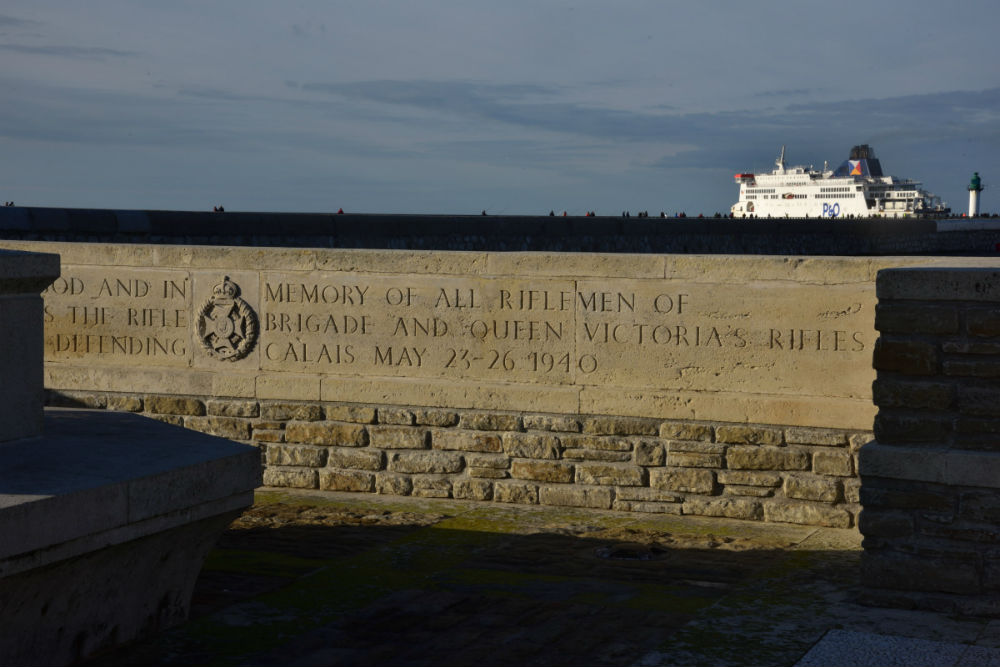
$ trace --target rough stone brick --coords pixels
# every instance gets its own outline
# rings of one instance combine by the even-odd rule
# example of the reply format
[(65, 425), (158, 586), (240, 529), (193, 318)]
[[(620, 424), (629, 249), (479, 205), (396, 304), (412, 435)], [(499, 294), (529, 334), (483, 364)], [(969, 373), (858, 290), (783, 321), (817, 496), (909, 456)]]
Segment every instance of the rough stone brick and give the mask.
[(372, 447), (387, 449), (426, 449), (430, 447), (430, 437), (428, 429), (403, 426), (373, 426), (368, 427), (369, 438)]
[(401, 473), (433, 473), (438, 474), (459, 472), (463, 466), (463, 461), (460, 455), (449, 452), (414, 452), (404, 451), (402, 452), (392, 452), (388, 454), (388, 470)]
[(141, 412), (143, 409), (143, 402), (140, 397), (129, 395), (108, 395), (106, 398), (107, 409), (115, 411), (132, 412)]
[(408, 496), (412, 491), (412, 481), (408, 476), (389, 473), (377, 473), (375, 477), (375, 489), (378, 494)]
[(251, 420), (251, 426), (254, 430), (258, 429), (275, 430), (283, 429), (285, 425), (284, 422), (269, 420), (258, 420)]
[(291, 442), (336, 446), (366, 446), (368, 442), (368, 434), (364, 426), (360, 425), (335, 422), (303, 422), (293, 421), (287, 423), (285, 431), (285, 440)]
[(683, 506), (679, 503), (658, 502), (650, 501), (639, 501), (623, 500), (616, 498), (613, 502), (612, 509), (618, 511), (623, 511), (666, 514), (681, 515)]
[(452, 490), (453, 497), (457, 499), (488, 500), (492, 500), (493, 496), (493, 483), (484, 480), (472, 479), (462, 479), (453, 481)]
[(826, 504), (786, 501), (774, 501), (764, 504), (764, 520), (771, 522), (780, 522), (822, 526), (838, 528), (851, 528), (852, 516), (846, 509)]
[(184, 417), (180, 415), (147, 414), (148, 417), (162, 422), (177, 426), (184, 426)]
[(955, 307), (891, 303), (881, 303), (876, 305), (875, 314), (875, 330), (886, 333), (911, 334), (954, 334), (959, 332), (959, 320), (958, 311)]
[(547, 482), (564, 483), (571, 483), (574, 479), (574, 465), (547, 461), (536, 461), (516, 460), (511, 463), (510, 472), (513, 478)]
[(148, 412), (160, 414), (201, 416), (205, 414), (205, 405), (198, 399), (174, 396), (146, 396), (144, 400), (145, 408)]
[(409, 410), (398, 408), (379, 407), (377, 410), (377, 420), (380, 424), (403, 425), (413, 425), (415, 422), (415, 417), (413, 412)]
[(779, 428), (759, 426), (737, 425), (723, 425), (716, 428), (716, 440), (720, 442), (736, 444), (765, 445), (782, 445), (783, 431)]
[(507, 470), (510, 466), (510, 460), (507, 456), (500, 454), (469, 453), (465, 455), (466, 465), (470, 467), (474, 466), (477, 467), (490, 468), (502, 470)]
[(983, 521), (1000, 525), (1000, 495), (995, 491), (971, 491), (963, 493), (959, 496), (959, 514), (962, 518), (977, 521)]
[(834, 502), (839, 498), (840, 492), (839, 481), (820, 477), (790, 475), (785, 478), (783, 489), (785, 496), (789, 498), (829, 502)]
[(327, 405), (325, 408), (325, 419), (329, 421), (338, 421), (365, 424), (371, 424), (375, 422), (376, 414), (376, 409), (370, 406), (352, 405)]
[(715, 476), (713, 471), (701, 469), (687, 468), (655, 468), (649, 470), (650, 482), (650, 487), (665, 490), (690, 493), (711, 494), (715, 487)]
[(843, 446), (846, 442), (846, 436), (845, 432), (826, 429), (795, 427), (789, 427), (785, 429), (785, 441), (789, 444), (800, 444), (824, 446)]
[(726, 484), (771, 487), (779, 487), (782, 483), (782, 475), (776, 472), (756, 471), (746, 471), (720, 470), (717, 474), (719, 483)]
[(719, 455), (724, 454), (729, 445), (722, 443), (716, 443), (701, 441), (689, 441), (671, 440), (667, 442), (668, 453), (675, 453), (679, 452), (688, 453), (713, 454)]
[(728, 496), (732, 496), (769, 497), (773, 496), (775, 490), (772, 488), (756, 486), (732, 485), (726, 485), (723, 489), (723, 495)]
[(266, 467), (263, 472), (263, 485), (277, 487), (313, 489), (317, 487), (318, 474), (316, 469), (308, 468), (286, 468)]
[(558, 437), (547, 434), (517, 433), (503, 433), (502, 438), (502, 449), (509, 457), (543, 459), (559, 459), (560, 442)]
[(205, 402), (207, 414), (228, 417), (258, 417), (260, 412), (258, 401), (250, 400), (232, 400), (210, 399)]
[(914, 529), (914, 522), (911, 514), (897, 511), (881, 511), (871, 508), (864, 508), (859, 515), (858, 527), (861, 534), (868, 538), (875, 538), (890, 539), (912, 536)]
[(617, 435), (621, 436), (636, 435), (658, 435), (659, 423), (655, 420), (639, 418), (611, 416), (598, 416), (582, 419), (582, 433), (596, 435)]
[(879, 378), (872, 384), (873, 402), (880, 407), (896, 407), (916, 409), (929, 409), (938, 411), (947, 410), (952, 403), (953, 390), (951, 385), (942, 383), (890, 380)]
[(884, 444), (902, 443), (945, 442), (949, 436), (952, 428), (952, 420), (947, 417), (938, 417), (919, 415), (897, 414), (881, 409), (874, 419), (874, 431), (876, 440)]
[(603, 488), (588, 488), (574, 485), (557, 487), (543, 486), (539, 488), (539, 504), (547, 505), (581, 507), (601, 509), (610, 509), (613, 497), (612, 489)]
[(698, 440), (703, 441), (711, 441), (713, 436), (712, 429), (710, 425), (682, 422), (664, 422), (660, 424), (659, 435), (661, 438), (673, 440), (692, 441)]
[(445, 450), (453, 450), (475, 452), (491, 452), (498, 453), (502, 451), (502, 445), (501, 436), (497, 434), (455, 429), (436, 429), (431, 429), (431, 444), (434, 449)]
[(568, 435), (560, 436), (560, 443), (566, 448), (600, 450), (611, 451), (626, 452), (631, 451), (634, 444), (632, 439), (620, 437), (611, 437), (587, 435)]
[(526, 430), (539, 430), (563, 432), (580, 432), (581, 428), (580, 422), (577, 418), (559, 416), (545, 415), (528, 415), (523, 418), (523, 425)]
[(689, 452), (678, 452), (668, 451), (666, 462), (668, 466), (700, 468), (720, 468), (723, 466), (724, 458), (722, 454), (713, 454)]
[(760, 520), (763, 515), (763, 509), (760, 501), (744, 498), (716, 498), (710, 499), (706, 498), (688, 497), (682, 505), (682, 512), (686, 515), (693, 515), (710, 516), (749, 520)]
[(108, 406), (108, 397), (104, 393), (86, 392), (81, 392), (62, 390), (47, 390), (45, 396), (45, 405), (52, 407), (104, 409)]
[(862, 433), (857, 433), (849, 435), (848, 438), (849, 449), (852, 453), (856, 453), (862, 446), (874, 440), (874, 434), (870, 432), (864, 432)]
[(615, 488), (615, 498), (619, 500), (634, 501), (646, 501), (672, 503), (680, 503), (684, 497), (661, 489), (646, 487), (624, 486)]
[(1000, 419), (986, 419), (980, 418), (960, 417), (954, 421), (954, 427), (956, 434), (963, 435), (995, 435), (1000, 434)]
[(957, 396), (957, 406), (961, 414), (981, 416), (1000, 416), (1000, 389), (996, 386), (959, 386)]
[(813, 472), (824, 475), (849, 477), (854, 475), (853, 457), (847, 450), (833, 450), (823, 451), (816, 451), (813, 455)]
[(810, 466), (810, 459), (807, 453), (800, 449), (785, 447), (763, 447), (735, 445), (728, 450), (726, 455), (727, 465), (729, 469), (766, 470), (807, 470)]
[(286, 421), (290, 420), (301, 421), (319, 421), (323, 419), (323, 411), (320, 405), (311, 404), (278, 402), (270, 403), (265, 403), (260, 404), (260, 417), (265, 420)]
[(944, 353), (949, 354), (994, 355), (1000, 354), (1000, 341), (988, 340), (964, 339), (941, 340), (941, 348)]
[(908, 375), (933, 375), (937, 373), (938, 359), (938, 353), (936, 347), (931, 343), (914, 340), (894, 340), (881, 337), (875, 343), (873, 359), (874, 368), (879, 371), (896, 372)]
[(932, 490), (915, 483), (907, 486), (906, 490), (875, 487), (868, 483), (860, 486), (859, 501), (865, 508), (869, 507), (887, 509), (919, 510), (940, 513), (953, 513), (956, 509), (957, 498), (947, 492)]
[(328, 452), (327, 465), (334, 468), (376, 471), (381, 470), (384, 465), (384, 457), (383, 452), (366, 448), (357, 449), (353, 448), (330, 448)]
[(413, 409), (415, 424), (422, 425), (444, 427), (454, 426), (458, 423), (459, 419), (458, 413), (453, 411), (438, 409)]
[(583, 463), (576, 466), (576, 482), (585, 484), (633, 486), (643, 486), (645, 482), (645, 468), (629, 465), (616, 465), (593, 463)]
[(292, 466), (321, 467), (327, 464), (327, 448), (304, 445), (284, 445), (276, 444), (268, 447), (266, 456), (268, 465), (275, 466)]
[(563, 450), (562, 458), (568, 460), (580, 460), (610, 462), (626, 462), (631, 460), (631, 453), (627, 452), (607, 451), (577, 448), (572, 448)]
[(1000, 360), (992, 359), (964, 359), (958, 359), (944, 360), (942, 364), (942, 371), (945, 376), (962, 376), (967, 377), (990, 378), (1000, 377)]
[(516, 482), (496, 481), (494, 487), (494, 499), (498, 502), (525, 504), (538, 504), (538, 487), (535, 485)]
[(467, 471), (470, 477), (496, 479), (504, 479), (509, 477), (509, 473), (505, 470), (487, 467), (480, 467), (468, 466)]
[(986, 308), (984, 309), (974, 308), (965, 309), (966, 327), (967, 332), (972, 336), (987, 337), (993, 337), (1000, 336), (1000, 309), (996, 308)]
[(234, 440), (250, 440), (250, 423), (245, 420), (231, 417), (209, 416), (191, 416), (185, 418), (185, 426), (190, 429)]
[(634, 448), (635, 456), (635, 464), (644, 466), (662, 466), (665, 461), (665, 449), (662, 443), (654, 440), (638, 440), (635, 444)]
[(459, 428), (466, 429), (488, 431), (520, 431), (522, 427), (521, 423), (521, 419), (519, 415), (504, 414), (488, 412), (472, 412), (460, 414)]
[(284, 430), (273, 430), (257, 428), (253, 428), (252, 433), (252, 439), (259, 442), (279, 443), (284, 442)]
[(414, 496), (436, 498), (449, 498), (451, 495), (451, 481), (446, 477), (418, 475), (412, 478), (413, 485), (412, 494)]
[(860, 491), (861, 485), (860, 480), (856, 478), (843, 480), (843, 487), (844, 497), (846, 502), (855, 504), (860, 503)]
[(342, 491), (369, 492), (373, 490), (375, 477), (373, 473), (365, 471), (351, 470), (324, 469), (319, 471), (319, 488), (323, 490)]

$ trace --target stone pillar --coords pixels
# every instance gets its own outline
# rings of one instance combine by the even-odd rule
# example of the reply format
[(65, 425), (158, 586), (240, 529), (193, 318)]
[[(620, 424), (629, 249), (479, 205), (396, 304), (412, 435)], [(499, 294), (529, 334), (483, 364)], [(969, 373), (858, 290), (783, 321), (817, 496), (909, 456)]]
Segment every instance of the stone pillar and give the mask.
[(44, 397), (43, 378), (43, 304), (39, 293), (60, 275), (59, 255), (0, 250), (0, 442), (40, 435), (42, 428), (42, 412)]
[(976, 259), (977, 268), (910, 268), (881, 270), (877, 278), (876, 328), (880, 333), (873, 356), (877, 375), (872, 394), (878, 410), (874, 425), (875, 440), (860, 449), (861, 504), (859, 527), (864, 536), (863, 580), (870, 603), (939, 609), (962, 613), (993, 614), (1000, 612), (1000, 262)]

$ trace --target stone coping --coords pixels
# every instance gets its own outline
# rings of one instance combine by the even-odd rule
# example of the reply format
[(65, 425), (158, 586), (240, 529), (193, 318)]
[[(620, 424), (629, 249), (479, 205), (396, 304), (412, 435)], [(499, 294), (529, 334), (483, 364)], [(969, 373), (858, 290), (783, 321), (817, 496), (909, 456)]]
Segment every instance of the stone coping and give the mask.
[(923, 447), (907, 447), (880, 444), (876, 441), (864, 445), (859, 452), (859, 471), (862, 477), (882, 477), (943, 484), (952, 486), (1000, 489), (1000, 452), (978, 451)]
[(48, 409), (45, 418), (45, 436), (0, 443), (0, 536), (0, 575), (5, 576), (146, 535), (248, 505), (261, 478), (260, 457), (256, 448), (129, 414), (67, 409)]
[(0, 294), (21, 293), (34, 292), (34, 296), (60, 275), (60, 258), (58, 254), (20, 251), (0, 249)]

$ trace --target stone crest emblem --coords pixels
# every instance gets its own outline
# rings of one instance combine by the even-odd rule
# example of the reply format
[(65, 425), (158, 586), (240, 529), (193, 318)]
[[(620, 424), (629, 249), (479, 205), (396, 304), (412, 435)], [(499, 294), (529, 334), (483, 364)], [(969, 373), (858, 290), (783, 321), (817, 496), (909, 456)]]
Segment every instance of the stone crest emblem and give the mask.
[(226, 275), (223, 281), (213, 288), (213, 295), (202, 307), (198, 314), (197, 325), (199, 340), (211, 356), (224, 360), (233, 361), (243, 358), (252, 350), (258, 338), (259, 326), (257, 315), (246, 301), (240, 298), (241, 289)]

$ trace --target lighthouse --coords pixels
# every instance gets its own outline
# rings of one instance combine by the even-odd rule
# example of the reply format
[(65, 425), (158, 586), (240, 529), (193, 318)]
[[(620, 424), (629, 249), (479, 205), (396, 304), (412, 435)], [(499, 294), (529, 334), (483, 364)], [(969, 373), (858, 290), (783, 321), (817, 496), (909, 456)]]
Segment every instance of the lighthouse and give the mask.
[(974, 172), (973, 176), (968, 187), (969, 193), (969, 208), (968, 217), (972, 218), (979, 215), (979, 194), (983, 189), (978, 172)]

